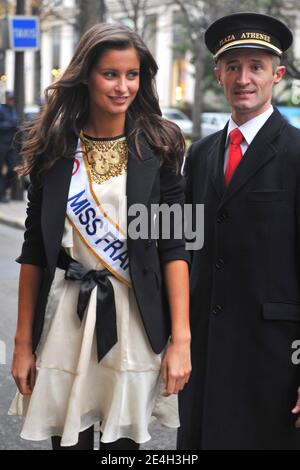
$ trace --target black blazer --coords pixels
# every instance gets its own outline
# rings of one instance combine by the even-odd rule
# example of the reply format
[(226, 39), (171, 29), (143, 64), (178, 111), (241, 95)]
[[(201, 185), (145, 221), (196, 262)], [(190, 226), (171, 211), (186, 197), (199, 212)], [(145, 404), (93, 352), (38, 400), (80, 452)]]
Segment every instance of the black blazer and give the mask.
[(300, 431), (294, 428), (295, 418), (291, 413), (300, 383), (299, 367), (292, 363), (292, 342), (300, 339), (300, 130), (289, 125), (276, 109), (251, 143), (233, 177), (229, 187), (225, 188), (223, 166), (227, 128), (194, 144), (187, 160), (187, 202), (204, 204), (204, 248), (193, 253), (191, 269), (191, 316), (193, 369), (190, 380), (180, 397), (181, 425), (179, 432), (179, 449), (300, 449)]
[[(66, 212), (67, 199), (74, 159), (61, 158), (53, 167), (44, 174), (40, 186), (33, 177), (28, 192), (28, 203), (25, 235), (21, 254), (16, 261), (43, 267), (43, 279), (37, 302), (33, 327), (33, 352), (36, 348), (42, 332), (47, 299), (54, 275), (62, 239)], [(183, 239), (160, 240), (140, 239), (135, 240), (128, 238), (128, 245), (131, 279), (142, 320), (154, 353), (160, 353), (165, 346), (170, 334), (170, 316), (163, 283), (162, 266), (167, 261), (180, 259), (189, 261), (189, 256), (185, 249), (185, 244)], [(127, 184), (127, 206), (138, 203), (148, 206), (152, 204), (165, 203), (171, 205), (175, 203), (184, 204), (184, 189), (182, 176), (178, 175), (165, 164), (161, 165), (160, 157), (150, 148), (144, 137), (140, 136), (139, 143), (141, 149), (142, 159), (137, 155), (133, 145), (129, 145)], [(77, 139), (74, 135), (74, 152), (76, 145)], [(128, 217), (129, 224), (133, 217)]]

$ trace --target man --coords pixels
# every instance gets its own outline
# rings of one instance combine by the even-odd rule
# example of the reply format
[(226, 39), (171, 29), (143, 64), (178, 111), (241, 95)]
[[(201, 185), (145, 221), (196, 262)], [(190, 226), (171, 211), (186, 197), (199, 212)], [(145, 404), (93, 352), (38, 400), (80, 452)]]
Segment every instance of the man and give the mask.
[[(18, 155), (12, 145), (18, 124), (18, 118), (15, 106), (15, 100), (14, 93), (8, 90), (5, 94), (5, 104), (0, 105), (0, 202), (4, 203), (10, 201), (6, 192), (9, 187), (10, 187), (15, 176), (14, 168), (18, 162)], [(5, 178), (3, 174), (3, 168), (6, 163), (7, 171)]]
[(187, 203), (204, 204), (205, 222), (205, 239), (203, 249), (193, 253), (191, 278), (192, 377), (180, 397), (181, 426), (178, 437), (178, 449), (300, 449), (299, 411), (300, 403), (297, 399), (297, 390), (300, 384), (299, 366), (292, 360), (294, 340), (300, 340), (300, 130), (289, 125), (271, 104), (272, 89), (283, 77), (286, 68), (280, 64), (281, 54), (292, 44), (292, 34), (283, 23), (269, 16), (252, 13), (237, 13), (217, 20), (206, 30), (205, 41), (216, 62), (215, 74), (232, 109), (231, 118), (225, 129), (193, 144), (186, 162), (187, 190)]

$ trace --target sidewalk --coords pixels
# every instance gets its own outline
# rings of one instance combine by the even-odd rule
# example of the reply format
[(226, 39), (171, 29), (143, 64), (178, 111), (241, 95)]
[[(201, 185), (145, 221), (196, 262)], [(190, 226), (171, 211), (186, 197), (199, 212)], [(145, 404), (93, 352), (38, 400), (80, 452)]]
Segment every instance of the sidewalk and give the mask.
[(0, 223), (19, 229), (24, 230), (25, 224), (24, 226), (26, 215), (27, 198), (26, 196), (27, 192), (24, 192), (24, 201), (15, 201), (13, 200), (7, 203), (0, 203)]

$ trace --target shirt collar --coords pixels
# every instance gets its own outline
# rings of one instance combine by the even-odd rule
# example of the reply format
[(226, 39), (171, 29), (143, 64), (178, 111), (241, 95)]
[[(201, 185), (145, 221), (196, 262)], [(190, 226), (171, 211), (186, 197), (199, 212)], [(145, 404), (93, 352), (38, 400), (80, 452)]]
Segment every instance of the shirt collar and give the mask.
[(227, 131), (226, 148), (228, 144), (228, 137), (230, 132), (234, 129), (238, 127), (242, 133), (247, 144), (249, 146), (256, 135), (261, 128), (272, 114), (274, 110), (272, 104), (266, 111), (259, 115), (251, 119), (240, 126), (237, 125), (231, 117), (230, 118)]

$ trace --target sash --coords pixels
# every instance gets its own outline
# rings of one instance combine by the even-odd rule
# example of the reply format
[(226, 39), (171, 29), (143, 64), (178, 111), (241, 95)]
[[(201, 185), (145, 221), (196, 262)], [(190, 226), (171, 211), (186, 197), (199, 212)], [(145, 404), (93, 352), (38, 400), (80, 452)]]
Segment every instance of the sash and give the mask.
[(113, 221), (94, 193), (92, 187), (92, 180), (88, 163), (85, 153), (82, 149), (80, 139), (79, 140), (75, 157), (67, 203), (67, 217), (73, 227), (79, 235), (81, 239), (97, 259), (117, 278), (131, 288), (131, 280), (129, 270), (129, 264), (127, 242), (126, 234), (118, 224)]

